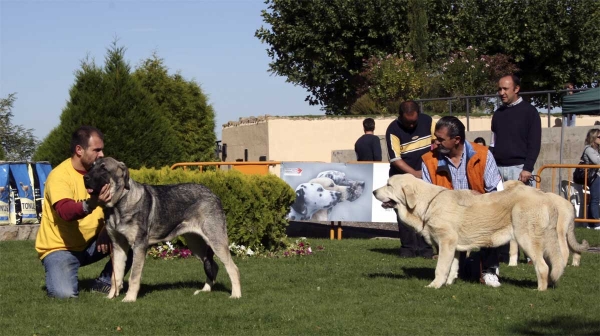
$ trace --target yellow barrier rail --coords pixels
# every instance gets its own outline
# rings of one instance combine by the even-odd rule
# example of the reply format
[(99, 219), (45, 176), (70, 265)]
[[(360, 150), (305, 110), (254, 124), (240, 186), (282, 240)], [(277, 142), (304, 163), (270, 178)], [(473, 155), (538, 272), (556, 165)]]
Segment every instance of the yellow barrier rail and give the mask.
[[(556, 171), (560, 169), (567, 169), (566, 182), (564, 190), (561, 189), (558, 193), (559, 195), (564, 196), (570, 201), (572, 196), (571, 191), (576, 189), (571, 187), (576, 183), (571, 182), (572, 176), (572, 169), (579, 168), (585, 168), (585, 177), (581, 195), (583, 200), (579, 206), (583, 205), (583, 218), (575, 218), (575, 222), (600, 223), (600, 220), (596, 219), (587, 219), (587, 209), (589, 190), (587, 185), (588, 169), (600, 169), (600, 165), (591, 165), (569, 164), (550, 164), (548, 165), (544, 165), (538, 169), (537, 176), (541, 176), (542, 172), (546, 169), (551, 169), (551, 192), (556, 193), (555, 187), (557, 187), (556, 178)], [(536, 186), (539, 190), (541, 186), (541, 179), (536, 179)]]
[(250, 174), (267, 175), (269, 172), (269, 166), (275, 166), (282, 163), (278, 161), (247, 161), (243, 162), (184, 162), (176, 163), (171, 166), (171, 170), (182, 166), (185, 171), (188, 166), (198, 166), (201, 172), (205, 166), (216, 166), (218, 169), (222, 166), (231, 166), (231, 170), (232, 169), (239, 171), (245, 174)]

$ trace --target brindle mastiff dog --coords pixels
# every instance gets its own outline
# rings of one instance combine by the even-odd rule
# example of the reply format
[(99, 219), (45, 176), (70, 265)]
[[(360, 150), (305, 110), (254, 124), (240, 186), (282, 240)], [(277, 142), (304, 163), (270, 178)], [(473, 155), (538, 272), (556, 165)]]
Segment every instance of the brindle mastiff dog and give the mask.
[(107, 231), (114, 245), (113, 252), (114, 271), (115, 275), (108, 298), (117, 297), (122, 286), (127, 253), (131, 245), (133, 249), (133, 262), (129, 282), (129, 288), (123, 302), (135, 302), (139, 290), (142, 270), (149, 245), (170, 240), (180, 235), (184, 236), (187, 244), (193, 254), (203, 262), (207, 279), (203, 289), (197, 290), (194, 294), (211, 291), (219, 268), (213, 258), (215, 253), (223, 263), (231, 279), (232, 289), (231, 298), (241, 298), (240, 277), (239, 272), (230, 255), (226, 226), (226, 218), (219, 198), (203, 185), (193, 184), (160, 185), (154, 186), (137, 183), (129, 178), (129, 173), (125, 164), (112, 158), (102, 158), (97, 160), (92, 168), (83, 178), (89, 193), (98, 193), (104, 184), (110, 184), (111, 200), (104, 208), (104, 212)]

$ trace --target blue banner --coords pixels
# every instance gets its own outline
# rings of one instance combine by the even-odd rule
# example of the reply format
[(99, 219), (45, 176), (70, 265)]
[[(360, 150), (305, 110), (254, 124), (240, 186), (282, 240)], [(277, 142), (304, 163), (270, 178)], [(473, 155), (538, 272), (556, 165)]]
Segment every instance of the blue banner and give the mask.
[(0, 164), (0, 225), (5, 225), (9, 224), (9, 196), (10, 192), (9, 179), (9, 164)]
[[(34, 189), (33, 182), (30, 178), (29, 173), (28, 164), (24, 163), (10, 163), (10, 172), (15, 183), (14, 187), (17, 191), (20, 204), (20, 215), (22, 224), (29, 224), (37, 222), (37, 215), (34, 197)], [(15, 207), (18, 212), (19, 204), (15, 204)], [(15, 198), (15, 203), (17, 203), (16, 196)]]
[(45, 183), (47, 178), (49, 174), (52, 169), (51, 165), (48, 163), (35, 163), (37, 182), (39, 185), (40, 194), (40, 198), (44, 198)]

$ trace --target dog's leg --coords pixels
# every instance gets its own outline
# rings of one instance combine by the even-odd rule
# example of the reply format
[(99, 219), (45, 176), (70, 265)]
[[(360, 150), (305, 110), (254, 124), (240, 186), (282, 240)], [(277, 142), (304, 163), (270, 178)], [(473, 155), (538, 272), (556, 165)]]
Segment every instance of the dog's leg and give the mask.
[(440, 288), (446, 281), (449, 275), (449, 272), (455, 256), (456, 244), (456, 239), (452, 238), (446, 239), (441, 238), (439, 246), (440, 248), (439, 253), (438, 260), (435, 271), (435, 279), (426, 287), (433, 288)]
[(543, 291), (547, 289), (548, 283), (548, 276), (549, 268), (543, 257), (543, 248), (534, 244), (530, 241), (525, 239), (521, 239), (517, 235), (517, 240), (520, 246), (523, 250), (526, 255), (528, 255), (534, 265), (538, 282), (538, 290)]
[(189, 233), (184, 235), (188, 248), (192, 251), (193, 255), (200, 260), (203, 264), (206, 276), (207, 276), (205, 284), (203, 288), (194, 292), (194, 296), (202, 292), (210, 292), (215, 282), (218, 271), (218, 264), (213, 260), (214, 253), (210, 247), (205, 243), (201, 236), (194, 234)]
[(129, 288), (124, 299), (121, 301), (126, 302), (135, 302), (140, 288), (141, 282), (141, 275), (143, 268), (145, 260), (147, 249), (147, 242), (136, 241), (133, 247), (133, 264), (130, 272), (131, 272), (129, 279)]
[(517, 266), (518, 262), (519, 253), (517, 241), (514, 238), (510, 240), (509, 251), (509, 261), (508, 266)]
[(125, 272), (125, 267), (127, 259), (127, 254), (129, 250), (129, 245), (126, 239), (120, 236), (112, 237), (110, 239), (114, 242), (113, 245), (112, 261), (114, 275), (111, 279), (111, 288), (107, 297), (109, 299), (117, 297), (123, 285), (124, 274)]
[(241, 298), (240, 274), (238, 268), (234, 263), (229, 249), (226, 229), (227, 227), (224, 212), (214, 213), (212, 217), (201, 222), (199, 226), (201, 228), (197, 233), (202, 236), (205, 242), (223, 263), (230, 278), (232, 289), (231, 298)]
[(567, 255), (567, 260), (563, 259), (563, 255), (560, 253), (553, 253), (548, 253), (548, 257), (550, 265), (550, 272), (549, 285), (552, 286), (556, 285), (556, 284), (562, 275), (567, 264), (568, 260), (568, 252)]
[[(572, 265), (571, 263), (571, 265), (576, 267), (580, 266), (580, 264), (581, 254), (577, 252), (573, 251)], [(568, 263), (568, 259), (567, 257), (567, 261)]]
[(536, 259), (532, 258), (538, 282), (538, 290), (540, 291), (544, 291), (547, 289), (548, 283), (548, 276), (549, 268), (544, 259), (540, 257)]
[(454, 258), (452, 262), (452, 263), (447, 281), (446, 280), (446, 285), (451, 285), (456, 278), (458, 277), (459, 261), (459, 257), (460, 253), (459, 251), (455, 251)]
[(212, 248), (214, 252), (224, 265), (229, 276), (232, 286), (232, 291), (231, 298), (241, 298), (240, 274), (237, 267), (234, 263), (229, 250), (228, 246), (225, 244), (213, 244)]

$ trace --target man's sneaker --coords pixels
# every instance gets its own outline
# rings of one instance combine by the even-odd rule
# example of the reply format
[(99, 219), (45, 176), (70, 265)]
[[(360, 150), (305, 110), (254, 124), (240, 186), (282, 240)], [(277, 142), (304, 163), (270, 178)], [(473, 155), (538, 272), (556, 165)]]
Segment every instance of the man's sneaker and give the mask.
[(106, 294), (108, 294), (110, 290), (111, 286), (110, 284), (107, 284), (100, 280), (96, 279), (93, 283), (91, 287), (90, 286), (90, 291), (95, 292)]
[(485, 283), (485, 285), (493, 287), (500, 287), (501, 285), (496, 274), (490, 273), (484, 273), (483, 275), (483, 279)]
[(588, 229), (599, 230), (600, 230), (600, 225), (591, 225), (591, 224), (587, 226)]

